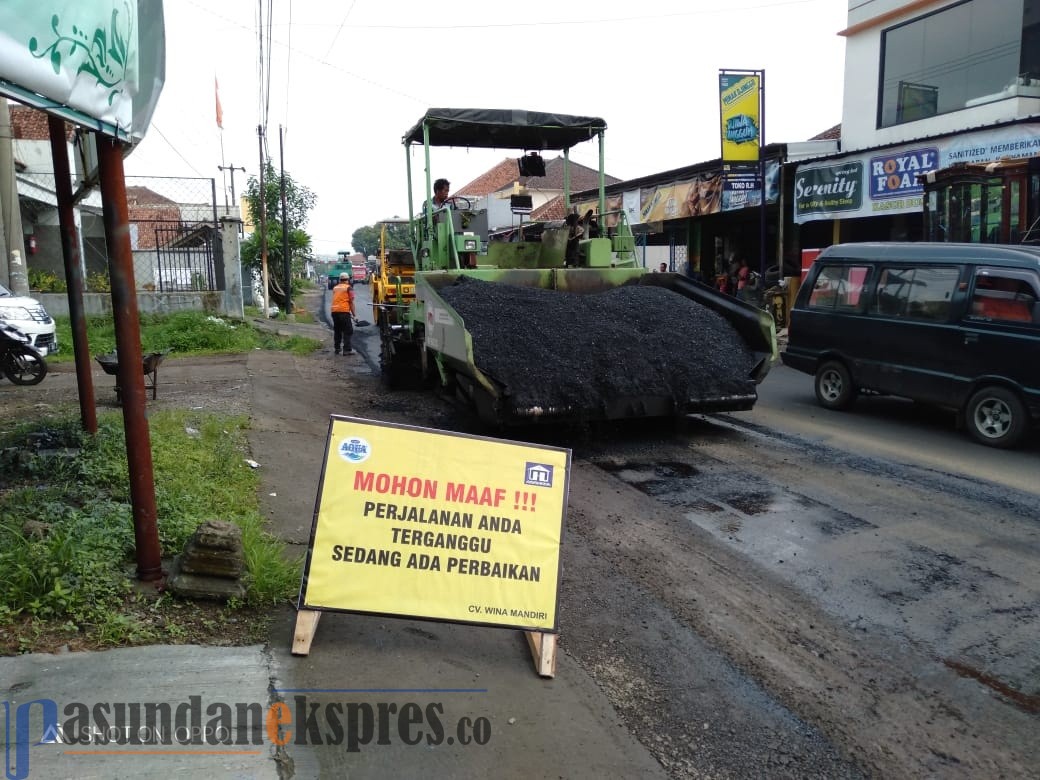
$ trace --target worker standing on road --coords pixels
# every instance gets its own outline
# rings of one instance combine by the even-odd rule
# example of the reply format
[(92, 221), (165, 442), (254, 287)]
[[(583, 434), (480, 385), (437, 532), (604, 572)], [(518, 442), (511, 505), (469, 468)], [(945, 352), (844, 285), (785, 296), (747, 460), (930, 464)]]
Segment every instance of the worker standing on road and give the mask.
[(333, 289), (330, 309), (333, 322), (334, 338), (334, 350), (336, 355), (341, 354), (341, 344), (342, 346), (342, 354), (347, 355), (354, 354), (351, 344), (353, 330), (354, 306), (354, 293), (349, 273), (344, 272), (339, 275), (339, 282)]

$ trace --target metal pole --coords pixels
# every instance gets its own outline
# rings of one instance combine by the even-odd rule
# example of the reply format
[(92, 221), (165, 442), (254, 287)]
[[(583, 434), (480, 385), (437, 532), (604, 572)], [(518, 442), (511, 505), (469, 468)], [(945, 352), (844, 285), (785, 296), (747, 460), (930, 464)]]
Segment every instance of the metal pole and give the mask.
[(570, 171), (569, 148), (565, 148), (563, 151), (564, 159), (564, 196), (565, 214), (569, 214), (571, 202), (570, 199)]
[(758, 172), (760, 191), (760, 278), (759, 283), (764, 288), (765, 283), (767, 255), (766, 244), (766, 198), (765, 175), (765, 163), (763, 155), (765, 144), (765, 122), (764, 83), (764, 69), (757, 72), (760, 74), (759, 91), (759, 99), (760, 105), (759, 110), (760, 122), (759, 145), (759, 168)]
[(269, 316), (269, 284), (268, 261), (268, 250), (266, 230), (266, 211), (265, 164), (263, 145), (263, 127), (259, 125), (257, 129), (258, 135), (260, 162), (259, 191), (259, 200), (261, 243), (262, 286), (262, 296), (263, 306), (262, 317), (266, 320)]
[(434, 243), (434, 223), (433, 212), (434, 208), (430, 159), (429, 130), (428, 123), (424, 120), (423, 127), (425, 172), (426, 180), (426, 205), (423, 216), (431, 248), (430, 252), (421, 265), (419, 270), (428, 270), (433, 267), (432, 247)]
[(286, 201), (286, 179), (284, 167), (284, 152), (282, 126), (279, 126), (279, 142), (281, 177), (280, 182), (280, 189), (282, 220), (282, 234), (283, 268), (285, 292), (285, 304), (286, 316), (293, 314), (291, 291), (291, 264), (289, 250), (289, 225)]
[(213, 223), (214, 227), (218, 227), (219, 219), (217, 208), (217, 199), (215, 185), (215, 179), (211, 179), (211, 194), (213, 209)]
[(247, 170), (243, 167), (227, 166), (218, 165), (218, 170), (230, 172), (231, 200), (231, 205), (236, 206), (236, 194), (234, 180), (234, 174), (236, 170), (244, 173)]
[(412, 249), (416, 265), (419, 270), (423, 270), (420, 264), (420, 243), (421, 227), (414, 219), (413, 215), (415, 214), (413, 197), (412, 174), (410, 154), (410, 144), (405, 141), (404, 146), (406, 161), (406, 168), (408, 203), (408, 226), (407, 231), (408, 247)]
[(153, 582), (163, 577), (157, 522), (152, 455), (145, 406), (145, 392), (142, 354), (123, 162), (123, 145), (113, 139), (99, 135), (97, 141), (104, 224), (109, 256), (109, 270), (118, 357), (117, 380), (121, 397), (129, 471), (138, 579)]
[(85, 310), (83, 302), (84, 278), (81, 261), (80, 244), (76, 226), (64, 119), (49, 114), (48, 120), (64, 267), (67, 285), (67, 291), (82, 427), (91, 434), (97, 434), (97, 421), (88, 342)]
[[(604, 171), (605, 165), (604, 134), (602, 130), (598, 132), (599, 146), (599, 189), (598, 193), (599, 211), (599, 219), (605, 220), (604, 211), (605, 213), (605, 175)], [(601, 228), (605, 226), (605, 222), (600, 225)]]
[(410, 148), (407, 142), (404, 146), (406, 161), (407, 190), (408, 194), (408, 209), (409, 221), (411, 221), (412, 216), (415, 212), (413, 202), (411, 162), (410, 155)]

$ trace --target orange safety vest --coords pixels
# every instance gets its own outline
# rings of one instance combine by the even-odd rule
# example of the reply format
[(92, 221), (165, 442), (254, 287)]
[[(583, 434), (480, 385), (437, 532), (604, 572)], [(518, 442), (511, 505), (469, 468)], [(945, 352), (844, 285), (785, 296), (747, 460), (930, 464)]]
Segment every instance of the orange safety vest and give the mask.
[(350, 284), (341, 282), (334, 287), (332, 293), (331, 312), (336, 313), (352, 313), (354, 310), (354, 293)]

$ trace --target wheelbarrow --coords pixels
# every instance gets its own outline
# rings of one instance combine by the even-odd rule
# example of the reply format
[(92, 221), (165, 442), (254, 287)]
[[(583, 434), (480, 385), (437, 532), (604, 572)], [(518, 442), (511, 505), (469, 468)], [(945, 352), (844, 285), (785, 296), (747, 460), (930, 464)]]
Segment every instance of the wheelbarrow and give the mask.
[[(143, 373), (149, 380), (145, 385), (145, 390), (151, 390), (153, 401), (157, 396), (157, 376), (158, 368), (170, 350), (148, 353), (142, 356), (142, 367)], [(117, 376), (119, 367), (118, 356), (115, 352), (101, 355), (96, 355), (95, 358), (106, 374)], [(121, 390), (117, 382), (115, 389), (117, 401), (121, 402)]]

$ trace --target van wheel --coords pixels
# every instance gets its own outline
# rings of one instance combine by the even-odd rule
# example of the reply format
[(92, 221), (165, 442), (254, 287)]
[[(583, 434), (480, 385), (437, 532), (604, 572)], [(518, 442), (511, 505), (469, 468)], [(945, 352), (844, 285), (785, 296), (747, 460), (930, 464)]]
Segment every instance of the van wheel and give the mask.
[(981, 389), (974, 394), (969, 401), (965, 411), (966, 425), (972, 437), (977, 441), (986, 445), (1001, 448), (1010, 448), (1021, 440), (1027, 429), (1027, 416), (1025, 406), (1015, 393), (1001, 386), (989, 386)]
[(815, 376), (815, 394), (820, 405), (828, 409), (839, 410), (848, 408), (854, 401), (857, 393), (848, 370), (841, 361), (827, 361), (817, 369)]

